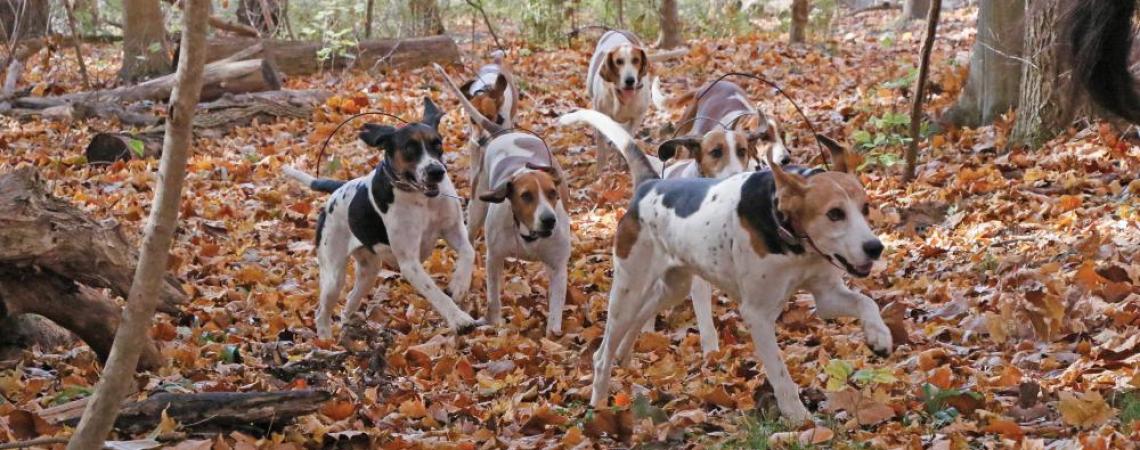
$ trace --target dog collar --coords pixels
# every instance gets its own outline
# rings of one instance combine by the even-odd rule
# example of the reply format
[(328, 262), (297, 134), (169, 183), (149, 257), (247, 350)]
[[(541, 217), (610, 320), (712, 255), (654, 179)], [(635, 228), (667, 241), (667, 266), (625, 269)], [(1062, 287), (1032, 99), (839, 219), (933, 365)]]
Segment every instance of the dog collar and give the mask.
[(806, 243), (813, 251), (833, 266), (844, 272), (849, 272), (849, 270), (836, 262), (832, 256), (821, 251), (805, 230), (800, 230), (792, 219), (779, 212), (778, 205), (778, 199), (773, 196), (772, 203), (772, 216), (777, 228), (777, 234), (781, 240), (787, 245), (792, 246), (802, 246), (802, 243)]

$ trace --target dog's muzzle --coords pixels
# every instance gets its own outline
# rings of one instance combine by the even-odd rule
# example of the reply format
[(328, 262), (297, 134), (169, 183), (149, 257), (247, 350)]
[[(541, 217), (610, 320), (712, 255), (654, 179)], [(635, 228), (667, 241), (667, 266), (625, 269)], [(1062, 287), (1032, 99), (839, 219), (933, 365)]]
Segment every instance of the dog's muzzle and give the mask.
[(863, 278), (869, 276), (873, 267), (874, 259), (858, 266), (853, 265), (839, 254), (833, 254), (832, 257), (841, 264), (848, 273), (859, 278)]

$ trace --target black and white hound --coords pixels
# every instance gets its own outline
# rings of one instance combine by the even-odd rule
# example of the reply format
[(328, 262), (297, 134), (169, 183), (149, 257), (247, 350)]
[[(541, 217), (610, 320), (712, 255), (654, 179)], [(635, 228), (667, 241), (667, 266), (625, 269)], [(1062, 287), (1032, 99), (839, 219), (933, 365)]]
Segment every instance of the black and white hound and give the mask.
[(725, 179), (661, 179), (646, 156), (624, 129), (599, 112), (584, 110), (561, 116), (562, 124), (588, 122), (620, 148), (633, 173), (636, 192), (624, 217), (619, 222), (614, 245), (614, 278), (609, 299), (607, 321), (603, 340), (593, 359), (594, 374), (591, 404), (598, 409), (607, 403), (614, 360), (626, 361), (643, 323), (663, 309), (675, 306), (688, 295), (694, 275), (705, 279), (741, 304), (741, 315), (750, 328), (757, 353), (764, 366), (782, 414), (793, 422), (807, 421), (812, 416), (799, 398), (798, 388), (782, 360), (774, 328), (789, 296), (802, 287), (813, 294), (821, 318), (856, 316), (861, 320), (868, 344), (878, 352), (890, 352), (893, 340), (873, 300), (848, 288), (843, 281), (844, 272), (860, 277), (867, 276), (884, 248), (865, 218), (867, 203), (864, 188), (846, 163), (844, 148), (829, 139), (825, 140), (832, 152), (833, 171), (774, 166), (768, 171), (742, 173)]
[[(544, 141), (532, 134), (510, 130), (487, 118), (465, 96), (458, 98), (472, 121), (488, 134), (488, 138), (481, 140), (479, 149), (472, 157), (472, 165), (476, 167), (472, 182), (472, 197), (468, 209), (468, 234), (474, 238), (482, 227), (486, 239), (486, 255), (488, 308), (487, 321), (493, 325), (501, 321), (501, 285), (506, 259), (510, 257), (542, 262), (550, 279), (547, 334), (561, 335), (562, 312), (566, 298), (568, 278), (568, 261), (571, 251), (570, 217), (565, 203), (569, 198), (561, 169)], [(436, 64), (436, 69), (449, 87), (459, 95), (459, 90), (443, 69)]]
[[(342, 317), (350, 317), (358, 308), (384, 266), (398, 268), (403, 277), (428, 300), (452, 328), (461, 331), (476, 324), (473, 318), (457, 306), (456, 301), (462, 301), (470, 287), (475, 253), (468, 237), (458, 196), (441, 159), (443, 150), (438, 125), (444, 113), (426, 96), (422, 120), (396, 128), (386, 125), (366, 124), (359, 138), (368, 145), (384, 149), (385, 157), (378, 167), (367, 175), (348, 181), (315, 178), (290, 167), (284, 169), (285, 174), (315, 190), (332, 194), (320, 211), (316, 232), (316, 248), (320, 270), (320, 303), (315, 322), (319, 337), (327, 339), (332, 337), (331, 316), (343, 287), (347, 262), (350, 256), (356, 260), (356, 279)], [(449, 285), (450, 296), (437, 286), (421, 263), (430, 256), (440, 237), (457, 252), (456, 267)]]

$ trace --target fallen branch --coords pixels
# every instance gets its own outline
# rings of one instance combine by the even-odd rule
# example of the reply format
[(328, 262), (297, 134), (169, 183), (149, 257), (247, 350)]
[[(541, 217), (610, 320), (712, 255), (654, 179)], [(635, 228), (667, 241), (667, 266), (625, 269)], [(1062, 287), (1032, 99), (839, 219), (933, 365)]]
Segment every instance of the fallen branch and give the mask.
[(477, 10), (481, 15), (489, 32), (494, 40), (497, 48), (505, 52), (507, 51), (502, 44), (490, 20), (483, 7), (481, 2), (476, 2), (473, 0), (466, 0), (466, 3)]
[(261, 43), (265, 49), (255, 55), (270, 54), (276, 67), (283, 75), (308, 75), (316, 73), (323, 69), (332, 69), (348, 67), (352, 65), (359, 67), (371, 67), (379, 61), (385, 61), (384, 66), (394, 68), (413, 68), (428, 65), (434, 62), (442, 64), (456, 64), (461, 60), (457, 44), (451, 37), (444, 35), (399, 39), (365, 40), (352, 47), (346, 48), (348, 55), (337, 55), (321, 58), (326, 45), (319, 42), (281, 40), (229, 39), (209, 41), (208, 61), (217, 61), (223, 59)]
[(28, 440), (5, 443), (0, 443), (0, 450), (25, 448), (45, 446), (59, 444), (65, 444), (69, 441), (70, 436), (65, 437), (45, 437)]

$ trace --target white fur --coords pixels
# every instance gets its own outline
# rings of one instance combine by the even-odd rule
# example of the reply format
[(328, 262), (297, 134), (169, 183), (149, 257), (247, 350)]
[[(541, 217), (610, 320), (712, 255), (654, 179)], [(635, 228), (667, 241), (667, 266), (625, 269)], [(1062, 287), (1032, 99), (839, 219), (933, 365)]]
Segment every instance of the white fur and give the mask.
[[(632, 40), (623, 32), (609, 31), (603, 35), (595, 49), (587, 77), (587, 87), (591, 100), (591, 109), (602, 112), (615, 120), (631, 135), (636, 135), (651, 102), (651, 92), (647, 82), (650, 76), (648, 70), (645, 76), (641, 76), (637, 67), (628, 62), (641, 47), (640, 43)], [(611, 52), (615, 52), (624, 62), (618, 69), (618, 84), (612, 83), (602, 78), (599, 74), (606, 57)], [(602, 174), (608, 165), (612, 151), (606, 144), (596, 137), (598, 156), (598, 174)], [(633, 77), (636, 81), (637, 88), (632, 98), (623, 102), (618, 92), (627, 77)], [(649, 64), (651, 60), (648, 56), (641, 64)]]

